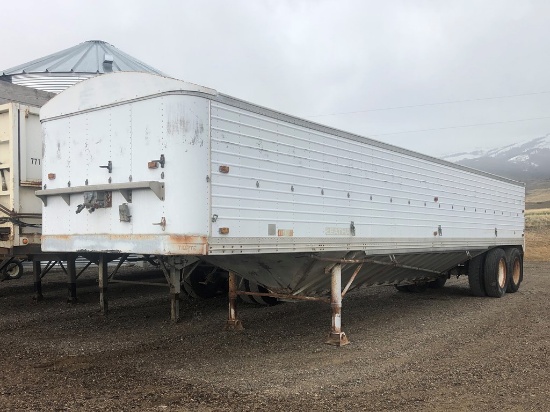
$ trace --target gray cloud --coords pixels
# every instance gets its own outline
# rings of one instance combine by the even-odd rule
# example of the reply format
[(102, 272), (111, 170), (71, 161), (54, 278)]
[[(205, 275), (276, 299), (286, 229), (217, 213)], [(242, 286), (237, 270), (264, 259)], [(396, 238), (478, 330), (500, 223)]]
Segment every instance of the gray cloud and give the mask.
[[(221, 92), (291, 114), (308, 116), (535, 92), (550, 91), (550, 59), (548, 55), (550, 2), (540, 1), (491, 0), (421, 1), (162, 1), (72, 1), (40, 1), (10, 2), (2, 6), (3, 15), (13, 17), (3, 20), (3, 32), (8, 35), (0, 56), (0, 68), (4, 69), (71, 46), (84, 40), (101, 39), (175, 77), (214, 88)], [(438, 155), (480, 147), (488, 148), (545, 135), (550, 131), (550, 119), (537, 120), (472, 127), (397, 134), (390, 133), (550, 116), (550, 93), (538, 95), (392, 110), (310, 117), (315, 121), (433, 155)]]

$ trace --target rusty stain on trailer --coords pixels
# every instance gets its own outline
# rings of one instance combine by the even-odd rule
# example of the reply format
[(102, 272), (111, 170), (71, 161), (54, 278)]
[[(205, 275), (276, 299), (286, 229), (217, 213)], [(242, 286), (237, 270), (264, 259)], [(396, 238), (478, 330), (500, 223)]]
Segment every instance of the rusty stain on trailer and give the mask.
[(20, 184), (21, 186), (28, 187), (32, 187), (41, 188), (42, 184), (42, 181), (40, 180), (36, 180), (32, 181), (21, 181)]
[[(206, 236), (198, 235), (181, 235), (169, 234), (165, 235), (151, 234), (106, 234), (101, 236), (101, 242), (126, 242), (130, 241), (149, 242), (158, 242), (159, 236), (167, 246), (173, 246), (180, 254), (207, 255), (208, 244)], [(75, 238), (83, 235), (49, 235), (48, 239), (67, 242), (71, 242)]]

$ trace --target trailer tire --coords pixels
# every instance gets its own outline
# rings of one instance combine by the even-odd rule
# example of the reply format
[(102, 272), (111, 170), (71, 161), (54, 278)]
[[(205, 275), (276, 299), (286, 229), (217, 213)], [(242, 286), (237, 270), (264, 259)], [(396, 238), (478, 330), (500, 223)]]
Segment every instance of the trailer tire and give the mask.
[(515, 248), (511, 248), (506, 250), (506, 259), (507, 265), (508, 283), (507, 287), (506, 292), (510, 293), (514, 293), (518, 291), (521, 283), (523, 279), (523, 257), (519, 249)]
[(13, 260), (13, 261), (7, 264), (2, 271), (3, 279), (8, 280), (13, 280), (18, 279), (22, 276), (23, 272), (23, 266), (21, 261), (19, 260)]
[(488, 252), (485, 261), (483, 278), (484, 282), (485, 290), (488, 296), (499, 298), (503, 296), (506, 292), (508, 283), (506, 255), (503, 249), (499, 248), (495, 248)]
[(468, 270), (468, 279), (469, 285), (471, 292), (474, 296), (481, 297), (487, 296), (485, 289), (484, 282), (484, 267), (485, 253), (474, 258), (469, 261)]

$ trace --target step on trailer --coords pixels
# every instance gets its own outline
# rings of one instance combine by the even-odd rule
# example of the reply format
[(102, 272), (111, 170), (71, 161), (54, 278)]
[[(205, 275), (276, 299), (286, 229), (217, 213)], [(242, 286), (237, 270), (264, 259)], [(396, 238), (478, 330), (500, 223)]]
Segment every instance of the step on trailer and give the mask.
[[(498, 297), (517, 290), (522, 280), (525, 188), (523, 184), (297, 118), (182, 81), (143, 73), (114, 73), (84, 81), (59, 94), (40, 110), (44, 136), (43, 189), (36, 192), (43, 202), (43, 251), (99, 254), (100, 302), (106, 311), (106, 263), (112, 253), (140, 253), (158, 257), (170, 282), (172, 320), (179, 318), (180, 277), (202, 261), (229, 271), (229, 305), (227, 328), (242, 328), (236, 312), (236, 295), (326, 301), (332, 307), (332, 325), (327, 342), (339, 346), (349, 342), (341, 326), (342, 298), (351, 290), (362, 285), (395, 285), (399, 290), (416, 291), (429, 286), (442, 286), (450, 275), (467, 274), (473, 295)], [(263, 291), (237, 290), (239, 278), (262, 286)]]

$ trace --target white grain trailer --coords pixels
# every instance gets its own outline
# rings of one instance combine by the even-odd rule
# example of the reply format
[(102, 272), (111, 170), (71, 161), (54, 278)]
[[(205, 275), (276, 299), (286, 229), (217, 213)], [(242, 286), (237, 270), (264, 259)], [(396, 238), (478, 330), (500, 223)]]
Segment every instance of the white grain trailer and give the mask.
[[(332, 304), (332, 327), (328, 341), (339, 346), (348, 342), (341, 328), (341, 302), (347, 291), (362, 285), (396, 285), (401, 290), (417, 290), (427, 285), (440, 286), (450, 274), (468, 274), (473, 294), (501, 297), (506, 291), (515, 292), (521, 283), (524, 236), (524, 184), (471, 169), (277, 112), (186, 82), (148, 74), (117, 73), (86, 80), (61, 93), (42, 108), (41, 117), (44, 133), (43, 189), (35, 193), (44, 201), (42, 249), (50, 252), (135, 253), (160, 256), (171, 283), (173, 320), (178, 318), (179, 272), (192, 269), (199, 259), (229, 270), (230, 304), (228, 327), (240, 328), (235, 309), (236, 294), (263, 295), (235, 290), (236, 275), (264, 286), (271, 297), (324, 300)], [(100, 265), (101, 302), (105, 301), (106, 257)]]

